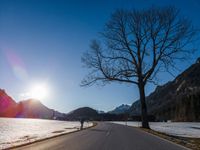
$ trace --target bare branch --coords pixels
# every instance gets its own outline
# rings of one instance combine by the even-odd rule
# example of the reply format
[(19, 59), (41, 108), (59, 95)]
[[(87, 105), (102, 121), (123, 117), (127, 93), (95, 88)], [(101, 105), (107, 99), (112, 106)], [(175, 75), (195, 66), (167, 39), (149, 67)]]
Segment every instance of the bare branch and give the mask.
[(185, 60), (191, 52), (191, 48), (190, 45), (193, 41), (196, 31), (189, 20), (179, 16), (179, 11), (173, 7), (167, 7), (161, 8), (153, 7), (149, 9), (137, 11), (138, 10), (118, 10), (112, 14), (111, 18), (107, 23), (101, 35), (102, 39), (101, 42), (97, 41), (92, 41), (91, 46), (91, 50), (83, 55), (82, 60), (86, 67), (90, 68), (91, 72), (83, 81), (84, 85), (90, 85), (100, 81), (104, 83), (110, 83), (111, 81), (144, 85), (148, 82), (155, 83), (156, 76), (160, 71), (161, 68), (166, 70), (168, 73), (170, 67), (174, 68), (173, 64), (175, 60)]

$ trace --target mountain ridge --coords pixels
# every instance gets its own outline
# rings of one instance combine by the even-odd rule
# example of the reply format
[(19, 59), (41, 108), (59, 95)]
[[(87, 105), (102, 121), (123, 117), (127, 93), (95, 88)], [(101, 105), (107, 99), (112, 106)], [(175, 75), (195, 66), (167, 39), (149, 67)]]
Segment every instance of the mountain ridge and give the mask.
[(64, 118), (64, 114), (54, 110), (47, 107), (38, 100), (33, 99), (23, 100), (17, 103), (7, 94), (5, 90), (1, 89), (0, 90), (0, 117), (4, 117), (23, 118), (32, 118), (51, 119), (60, 119)]
[[(170, 81), (165, 84), (161, 86), (157, 86), (155, 90), (146, 97), (146, 101), (149, 115), (154, 116), (157, 121), (163, 121), (167, 120), (178, 121), (200, 121), (200, 61), (197, 62), (178, 75), (173, 81)], [(139, 118), (140, 114), (140, 101), (138, 100), (136, 101), (130, 106), (126, 104), (123, 104), (110, 111), (106, 113), (102, 111), (98, 111), (89, 107), (84, 107), (78, 108), (66, 114), (59, 112), (49, 108), (44, 105), (39, 101), (31, 100), (31, 99), (23, 101), (16, 103), (4, 90), (0, 89), (0, 117), (15, 117), (32, 118), (53, 119), (78, 120), (83, 117), (84, 118), (103, 120), (111, 120), (120, 119), (122, 120), (127, 118), (127, 114), (134, 116)]]
[(98, 116), (99, 115), (98, 111), (92, 108), (88, 107), (81, 107), (79, 108), (78, 108), (72, 111), (67, 114), (66, 115), (66, 119), (69, 120), (79, 120), (83, 118), (83, 119), (90, 120), (95, 120)]
[(126, 104), (121, 104), (121, 105), (117, 107), (110, 111), (108, 111), (108, 113), (113, 114), (121, 114), (128, 113), (129, 108), (130, 110), (130, 105)]
[[(193, 64), (188, 68), (181, 73), (172, 81), (170, 81), (165, 84), (161, 86), (157, 86), (157, 88), (150, 94), (146, 97), (146, 101), (149, 115), (154, 115), (158, 121), (166, 120), (181, 121), (200, 121), (200, 113), (198, 108), (200, 108), (200, 62), (195, 62), (197, 63)], [(131, 115), (140, 115), (140, 102), (141, 101), (137, 100), (132, 105), (129, 111)]]

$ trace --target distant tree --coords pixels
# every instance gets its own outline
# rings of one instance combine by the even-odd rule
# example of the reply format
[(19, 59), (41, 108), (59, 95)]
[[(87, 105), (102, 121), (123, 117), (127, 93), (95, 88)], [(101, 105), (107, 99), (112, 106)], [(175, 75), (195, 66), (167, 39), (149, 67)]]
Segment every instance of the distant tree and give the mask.
[(179, 15), (179, 11), (173, 7), (166, 7), (162, 8), (152, 7), (146, 10), (116, 10), (112, 15), (110, 19), (106, 24), (104, 29), (100, 34), (100, 40), (93, 40), (91, 43), (91, 50), (83, 54), (82, 60), (86, 67), (88, 67), (91, 71), (82, 81), (81, 86), (87, 86), (100, 83), (99, 81), (104, 84), (112, 82), (117, 82), (121, 83), (134, 84), (138, 86), (140, 97), (142, 121), (142, 127), (149, 128), (147, 113), (147, 108), (145, 100), (145, 85), (149, 82), (156, 83), (156, 74), (163, 70), (167, 71), (174, 66), (176, 60), (183, 60), (187, 59), (192, 50), (191, 45), (196, 32), (189, 20)]

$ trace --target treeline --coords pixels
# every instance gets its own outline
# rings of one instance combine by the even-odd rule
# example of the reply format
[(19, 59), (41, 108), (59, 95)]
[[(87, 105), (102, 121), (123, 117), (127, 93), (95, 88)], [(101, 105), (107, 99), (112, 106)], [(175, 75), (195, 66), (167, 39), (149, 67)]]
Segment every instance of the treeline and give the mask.
[(189, 92), (187, 92), (177, 96), (173, 101), (170, 101), (170, 103), (165, 105), (166, 106), (161, 108), (163, 109), (157, 110), (153, 113), (155, 116), (157, 121), (163, 121), (168, 120), (177, 121), (181, 121), (188, 122), (195, 121), (199, 122), (200, 120), (200, 92), (198, 91), (194, 92), (187, 93)]
[[(129, 115), (128, 113), (124, 114), (118, 114), (102, 113), (104, 114), (100, 114), (89, 116), (79, 116), (69, 117), (71, 118), (67, 117), (66, 116), (66, 120), (73, 121), (71, 120), (76, 121), (77, 121), (82, 119), (92, 121), (139, 121), (143, 120), (141, 118), (141, 116), (137, 115)], [(157, 120), (156, 119), (155, 116), (151, 115), (148, 116), (149, 121), (153, 122)]]

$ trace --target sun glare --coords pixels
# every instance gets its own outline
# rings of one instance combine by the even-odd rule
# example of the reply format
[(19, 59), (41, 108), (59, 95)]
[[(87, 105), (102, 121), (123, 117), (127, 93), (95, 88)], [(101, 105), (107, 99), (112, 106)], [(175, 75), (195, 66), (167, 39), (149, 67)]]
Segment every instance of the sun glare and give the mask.
[(31, 86), (30, 92), (30, 96), (35, 99), (41, 100), (45, 99), (48, 95), (48, 87), (44, 84), (35, 84)]

